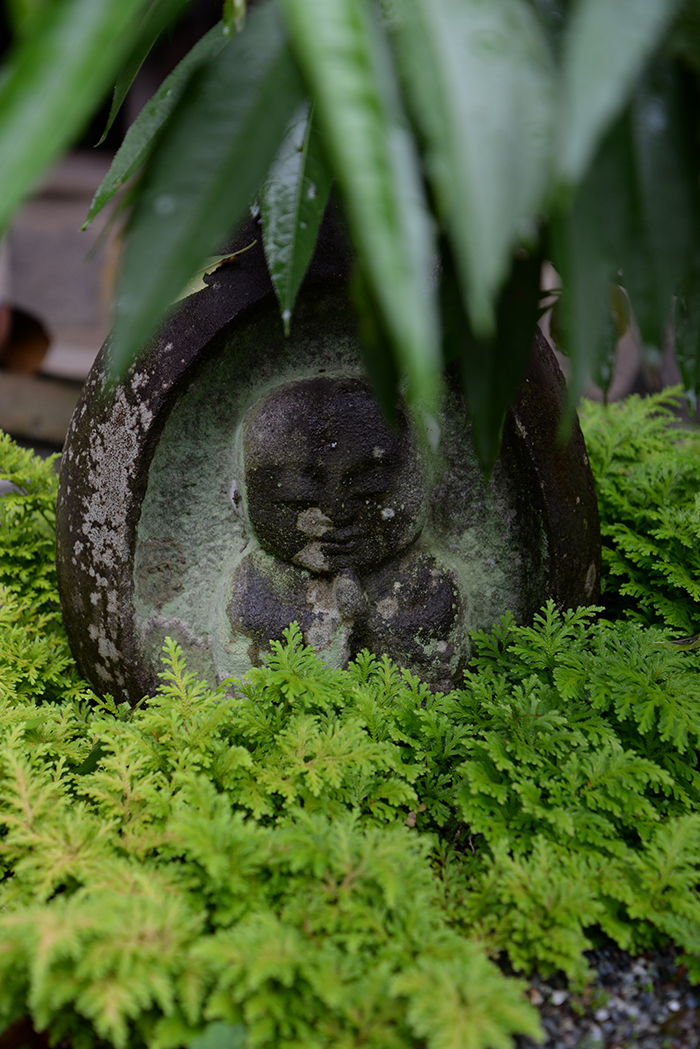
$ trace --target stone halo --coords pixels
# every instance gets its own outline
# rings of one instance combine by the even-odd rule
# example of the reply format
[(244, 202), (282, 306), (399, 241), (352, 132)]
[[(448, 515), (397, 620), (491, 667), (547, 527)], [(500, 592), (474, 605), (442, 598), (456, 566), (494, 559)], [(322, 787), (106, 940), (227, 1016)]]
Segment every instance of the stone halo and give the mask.
[[(156, 687), (162, 638), (173, 635), (185, 649), (190, 668), (213, 681), (240, 672), (265, 653), (256, 638), (231, 638), (231, 586), (245, 550), (264, 545), (246, 524), (246, 481), (237, 447), (245, 413), (281, 385), (329, 378), (364, 383), (354, 318), (336, 245), (322, 243), (300, 296), (291, 339), (285, 341), (261, 250), (253, 249), (212, 277), (210, 287), (185, 301), (122, 380), (109, 383), (109, 340), (99, 355), (74, 414), (64, 450), (57, 508), (58, 574), (65, 625), (78, 666), (98, 691), (135, 702)], [(428, 491), (426, 521), (419, 505), (420, 535), (397, 552), (414, 560), (399, 570), (439, 580), (434, 613), (408, 600), (398, 612), (404, 630), (422, 631), (421, 615), (444, 623), (450, 593), (464, 593), (470, 626), (487, 626), (511, 603), (525, 619), (549, 596), (561, 607), (594, 601), (599, 580), (600, 552), (597, 510), (583, 439), (576, 425), (568, 444), (556, 443), (565, 390), (555, 360), (538, 334), (532, 364), (504, 430), (503, 454), (486, 489), (474, 460), (462, 452), (463, 419), (458, 390), (449, 384), (436, 448), (433, 431), (424, 428), (416, 457)], [(378, 554), (359, 566), (361, 588), (378, 609), (369, 633), (395, 657), (419, 670), (428, 645), (414, 652), (411, 639), (392, 638), (391, 571), (399, 571), (398, 559)], [(317, 637), (327, 615), (360, 622), (364, 598), (346, 570), (317, 572), (297, 563), (318, 607), (308, 628)], [(333, 516), (311, 503), (298, 513), (310, 542)], [(349, 649), (332, 641), (327, 654), (330, 661)], [(299, 615), (279, 600), (279, 621)], [(250, 242), (250, 229), (239, 236), (241, 246)], [(431, 637), (435, 658), (440, 639)]]

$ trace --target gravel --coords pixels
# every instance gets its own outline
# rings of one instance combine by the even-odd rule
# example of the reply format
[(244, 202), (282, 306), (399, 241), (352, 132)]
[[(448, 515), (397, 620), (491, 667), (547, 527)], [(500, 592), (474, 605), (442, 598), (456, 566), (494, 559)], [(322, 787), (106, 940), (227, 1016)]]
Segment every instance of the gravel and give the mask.
[[(577, 994), (570, 991), (563, 977), (546, 980), (536, 977), (530, 981), (528, 996), (539, 1011), (545, 1036), (544, 1049), (700, 1049), (700, 985), (694, 987), (686, 980), (685, 970), (674, 961), (678, 951), (655, 952), (635, 959), (617, 948), (605, 948), (586, 954), (591, 966), (596, 972), (596, 977), (584, 992)], [(539, 1045), (528, 1038), (517, 1037), (517, 1049), (535, 1049)]]

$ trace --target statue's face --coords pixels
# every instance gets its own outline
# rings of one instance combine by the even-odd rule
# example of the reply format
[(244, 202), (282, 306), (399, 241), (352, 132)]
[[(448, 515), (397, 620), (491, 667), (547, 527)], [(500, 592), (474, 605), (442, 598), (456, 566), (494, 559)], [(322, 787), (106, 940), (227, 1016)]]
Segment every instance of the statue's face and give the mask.
[(348, 567), (362, 572), (394, 556), (414, 539), (422, 526), (426, 495), (406, 417), (399, 411), (396, 432), (386, 424), (367, 385), (359, 379), (318, 377), (289, 384), (267, 396), (248, 413), (241, 436), (249, 521), (263, 548), (278, 558), (318, 573), (336, 573)]

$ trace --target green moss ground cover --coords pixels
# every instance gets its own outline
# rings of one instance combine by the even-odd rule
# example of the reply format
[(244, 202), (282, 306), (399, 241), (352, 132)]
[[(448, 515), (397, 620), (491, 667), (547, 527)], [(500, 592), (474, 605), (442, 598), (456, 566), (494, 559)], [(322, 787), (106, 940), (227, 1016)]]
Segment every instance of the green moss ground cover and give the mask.
[(508, 1047), (517, 1031), (537, 1036), (538, 1016), (524, 998), (522, 981), (504, 976), (496, 961), (518, 973), (563, 971), (579, 987), (587, 980), (586, 950), (607, 936), (632, 953), (672, 942), (694, 978), (700, 980), (700, 775), (700, 656), (662, 643), (699, 629), (700, 466), (692, 436), (671, 427), (667, 397), (602, 408), (589, 405), (583, 421), (600, 501), (605, 553), (604, 608), (559, 612), (550, 603), (528, 628), (504, 619), (491, 634), (480, 634), (463, 689), (435, 696), (403, 671), (366, 653), (342, 673), (323, 667), (292, 627), (266, 666), (235, 686), (213, 691), (189, 674), (175, 645), (166, 647), (160, 692), (134, 711), (95, 696), (75, 672), (61, 625), (53, 565), (54, 468), (0, 438), (0, 472), (17, 486), (0, 504), (0, 1032), (22, 1018), (81, 1049), (106, 1044), (204, 1049), (427, 1046), (433, 1049)]

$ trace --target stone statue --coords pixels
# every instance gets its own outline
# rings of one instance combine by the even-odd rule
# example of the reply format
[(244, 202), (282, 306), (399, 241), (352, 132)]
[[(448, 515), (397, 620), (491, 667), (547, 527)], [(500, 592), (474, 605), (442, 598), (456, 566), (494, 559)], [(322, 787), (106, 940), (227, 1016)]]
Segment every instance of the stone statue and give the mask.
[[(502, 451), (488, 479), (484, 479), (473, 445), (458, 377), (447, 370), (438, 407), (396, 405), (394, 423), (385, 422), (366, 381), (356, 315), (347, 290), (349, 262), (331, 236), (323, 238), (298, 298), (291, 334), (285, 338), (260, 243), (211, 277), (211, 286), (185, 300), (125, 375), (112, 383), (108, 340), (85, 384), (64, 448), (57, 509), (58, 571), (64, 621), (79, 668), (98, 690), (135, 703), (158, 686), (164, 640), (169, 636), (181, 645), (189, 669), (213, 685), (257, 666), (293, 619), (326, 663), (340, 668), (363, 647), (388, 656), (440, 691), (459, 684), (470, 653), (469, 631), (490, 627), (506, 610), (524, 622), (551, 596), (561, 608), (595, 600), (599, 578), (600, 544), (596, 501), (582, 436), (577, 426), (566, 444), (557, 440), (565, 389), (554, 357), (536, 331), (530, 367), (504, 426)], [(259, 233), (243, 228), (235, 246), (247, 246)]]
[(404, 410), (397, 409), (394, 431), (384, 420), (367, 384), (358, 378), (321, 376), (282, 385), (257, 402), (245, 415), (238, 435), (242, 482), (232, 496), (255, 539), (233, 573), (225, 610), (233, 631), (250, 639), (249, 659), (257, 664), (270, 639), (279, 639), (291, 620), (298, 621), (306, 642), (336, 665), (344, 665), (364, 647), (378, 654), (386, 653), (436, 688), (448, 689), (465, 662), (468, 651), (468, 602), (445, 558), (420, 542), (427, 515), (428, 490), (415, 439)]

